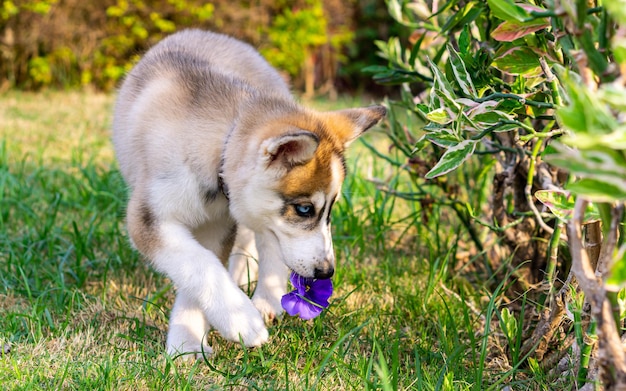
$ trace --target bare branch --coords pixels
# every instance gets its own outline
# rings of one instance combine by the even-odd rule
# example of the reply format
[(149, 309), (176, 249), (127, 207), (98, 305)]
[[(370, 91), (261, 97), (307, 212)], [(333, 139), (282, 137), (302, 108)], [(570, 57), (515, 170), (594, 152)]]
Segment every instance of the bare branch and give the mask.
[[(600, 364), (602, 380), (607, 390), (626, 390), (626, 356), (614, 318), (610, 302), (606, 296), (606, 292), (601, 274), (596, 275), (587, 252), (583, 246), (581, 227), (584, 214), (587, 204), (582, 198), (578, 198), (575, 205), (573, 219), (567, 224), (567, 229), (572, 260), (572, 271), (592, 308), (592, 314), (596, 320), (598, 326), (597, 330), (599, 347), (598, 352), (598, 360)], [(612, 252), (615, 247), (616, 235), (616, 230), (622, 210), (614, 210), (612, 214), (611, 229), (605, 240), (605, 245), (600, 254), (599, 265), (609, 263), (612, 258)]]
[(572, 220), (567, 225), (567, 231), (572, 257), (572, 271), (577, 279), (581, 288), (587, 296), (595, 296), (598, 284), (596, 277), (587, 253), (584, 249), (582, 239), (581, 227), (587, 203), (583, 198), (579, 197), (576, 201)]

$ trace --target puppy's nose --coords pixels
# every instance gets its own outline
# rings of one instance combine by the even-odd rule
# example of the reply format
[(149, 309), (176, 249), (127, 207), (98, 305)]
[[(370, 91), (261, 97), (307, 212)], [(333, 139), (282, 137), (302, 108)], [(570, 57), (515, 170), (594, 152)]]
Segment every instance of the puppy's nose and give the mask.
[(334, 274), (334, 268), (331, 262), (330, 262), (326, 260), (320, 265), (314, 269), (314, 278), (319, 279), (327, 279), (331, 278)]

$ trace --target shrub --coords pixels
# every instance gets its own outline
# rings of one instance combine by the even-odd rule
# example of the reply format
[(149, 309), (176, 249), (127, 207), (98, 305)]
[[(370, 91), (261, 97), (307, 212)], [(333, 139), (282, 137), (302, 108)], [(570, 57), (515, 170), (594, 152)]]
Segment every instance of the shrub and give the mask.
[(183, 28), (193, 27), (209, 29), (233, 35), (263, 49), (271, 63), (287, 71), (297, 86), (303, 86), (306, 79), (309, 92), (322, 87), (332, 93), (340, 62), (345, 62), (345, 47), (353, 37), (355, 11), (360, 5), (333, 0), (301, 0), (248, 2), (219, 0), (210, 2), (199, 0), (111, 0), (93, 1), (71, 0), (0, 1), (0, 80), (6, 80), (0, 87), (17, 87), (27, 89), (46, 87), (68, 88), (91, 85), (103, 90), (111, 90), (142, 53), (166, 35)]
[[(449, 205), (473, 242), (472, 251), (483, 258), (482, 275), (500, 274), (491, 289), (512, 272), (515, 279), (507, 293), (531, 298), (539, 320), (524, 323), (524, 342), (516, 347), (511, 334), (508, 347), (513, 372), (520, 365), (537, 365), (543, 370), (559, 371), (558, 363), (567, 355), (577, 373), (578, 387), (596, 380), (598, 366), (601, 379), (608, 388), (626, 386), (626, 360), (621, 343), (623, 317), (618, 305), (625, 284), (624, 205), (626, 198), (626, 89), (624, 83), (625, 58), (626, 4), (622, 0), (596, 7), (585, 1), (538, 2), (503, 0), (473, 1), (452, 0), (432, 10), (432, 2), (388, 0), (389, 14), (411, 32), (407, 41), (394, 37), (376, 44), (389, 66), (366, 68), (379, 83), (400, 85), (401, 99), (387, 102), (391, 109), (388, 134), (401, 159), (385, 158), (404, 168), (407, 176), (424, 190), (418, 194), (401, 194), (406, 198)], [(591, 336), (597, 332), (599, 351), (590, 358)], [(511, 319), (509, 308), (502, 308), (501, 324)], [(518, 304), (509, 306), (520, 314), (525, 312)]]

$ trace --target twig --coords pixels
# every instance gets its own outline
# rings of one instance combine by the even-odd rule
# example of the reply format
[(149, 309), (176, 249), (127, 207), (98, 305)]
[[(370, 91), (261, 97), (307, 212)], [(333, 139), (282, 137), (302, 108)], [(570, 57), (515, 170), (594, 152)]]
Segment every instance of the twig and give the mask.
[(539, 108), (554, 108), (554, 104), (547, 102), (536, 101), (530, 100), (518, 95), (507, 93), (495, 93), (484, 97), (474, 99), (474, 101), (478, 103), (482, 103), (489, 100), (500, 99), (511, 99), (519, 101), (520, 103)]
[(544, 57), (539, 58), (540, 65), (546, 77), (546, 81), (548, 82), (552, 95), (553, 101), (556, 106), (562, 106), (563, 104), (562, 98), (560, 94), (559, 89), (558, 80), (554, 74), (551, 70)]
[[(524, 193), (529, 207), (535, 216), (536, 220), (541, 227), (543, 229), (550, 234), (554, 234), (554, 229), (546, 224), (541, 215), (541, 214), (536, 207), (532, 198), (531, 192), (537, 157), (543, 143), (542, 139), (538, 140), (533, 149), (530, 159), (529, 168), (527, 178), (527, 183), (524, 189)], [(565, 234), (561, 239), (566, 240)]]

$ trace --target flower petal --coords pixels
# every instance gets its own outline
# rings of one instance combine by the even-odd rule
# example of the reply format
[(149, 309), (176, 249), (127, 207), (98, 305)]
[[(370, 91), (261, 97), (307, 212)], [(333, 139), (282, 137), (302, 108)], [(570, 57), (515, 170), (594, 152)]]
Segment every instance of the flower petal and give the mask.
[(306, 320), (314, 318), (322, 312), (323, 308), (315, 305), (308, 302), (304, 299), (294, 290), (281, 298), (281, 304), (283, 308), (289, 315), (294, 316), (299, 315), (301, 318)]
[(301, 276), (295, 272), (292, 272), (290, 277), (290, 281), (292, 285), (296, 288), (299, 294), (304, 295), (306, 291), (307, 286), (310, 285), (313, 280)]
[(300, 277), (296, 272), (292, 272), (290, 275), (290, 281), (293, 286), (297, 288), (299, 284), (299, 281)]
[(300, 310), (300, 304), (303, 300), (299, 295), (298, 297), (297, 291), (293, 291), (288, 293), (284, 295), (281, 299), (281, 304), (283, 308), (289, 315), (294, 316), (298, 314)]
[(299, 306), (299, 317), (305, 320), (312, 319), (318, 316), (322, 312), (323, 308), (319, 307), (304, 300), (302, 300)]
[(329, 305), (328, 298), (332, 295), (333, 289), (332, 281), (329, 279), (321, 279), (317, 280), (300, 276), (296, 272), (292, 272), (290, 276), (290, 280), (292, 284), (296, 289), (288, 293), (281, 298), (281, 305), (289, 315), (293, 316), (298, 315), (303, 319), (308, 320), (316, 317)]
[(331, 279), (324, 279), (322, 280), (315, 280), (310, 287), (309, 291), (305, 295), (306, 298), (315, 303), (325, 308), (329, 305), (328, 299), (329, 299), (333, 292), (333, 287)]

